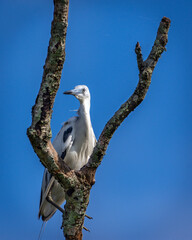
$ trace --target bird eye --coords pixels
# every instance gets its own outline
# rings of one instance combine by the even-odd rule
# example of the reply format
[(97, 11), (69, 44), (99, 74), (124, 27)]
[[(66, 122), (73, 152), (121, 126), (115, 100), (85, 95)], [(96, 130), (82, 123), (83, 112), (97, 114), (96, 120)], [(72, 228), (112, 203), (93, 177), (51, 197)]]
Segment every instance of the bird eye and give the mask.
[(84, 88), (82, 89), (83, 95), (85, 93), (86, 89)]

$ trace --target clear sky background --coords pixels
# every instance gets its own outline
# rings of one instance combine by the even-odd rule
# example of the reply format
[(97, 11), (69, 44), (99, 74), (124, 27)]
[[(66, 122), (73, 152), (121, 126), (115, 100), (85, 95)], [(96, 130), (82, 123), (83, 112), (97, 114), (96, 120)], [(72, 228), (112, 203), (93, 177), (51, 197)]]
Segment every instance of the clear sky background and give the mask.
[[(124, 122), (113, 136), (103, 161), (96, 174), (96, 183), (92, 189), (87, 214), (93, 217), (93, 220), (85, 220), (85, 226), (90, 229), (90, 233), (84, 232), (84, 240), (114, 240), (118, 239), (127, 240), (192, 240), (192, 129), (191, 125), (192, 121), (191, 97), (192, 81), (191, 74), (192, 2), (185, 0), (142, 1), (124, 0), (70, 0), (69, 21), (66, 46), (66, 59), (63, 70), (60, 88), (57, 95), (51, 124), (54, 137), (59, 130), (62, 123), (75, 114), (69, 110), (77, 109), (79, 105), (78, 101), (71, 96), (63, 96), (63, 91), (68, 90), (79, 84), (86, 84), (90, 89), (92, 98), (91, 107), (91, 117), (95, 133), (98, 138), (106, 122), (120, 106), (133, 93), (138, 81), (138, 71), (134, 49), (137, 41), (141, 43), (144, 59), (148, 56), (154, 41), (160, 21), (164, 15), (172, 20), (167, 51), (163, 54), (156, 67), (152, 77), (152, 83), (144, 101)], [(0, 9), (1, 34), (0, 43), (0, 66), (1, 78), (0, 99), (1, 149), (0, 186), (1, 190), (0, 201), (1, 208), (0, 221), (0, 240), (36, 240), (41, 227), (41, 222), (37, 218), (43, 167), (34, 152), (26, 135), (26, 129), (31, 125), (31, 110), (40, 86), (50, 35), (50, 30), (53, 13), (53, 5), (52, 0), (0, 0)], [(61, 212), (57, 212), (47, 224), (43, 237), (45, 240), (63, 239), (63, 233), (60, 229), (62, 218)]]

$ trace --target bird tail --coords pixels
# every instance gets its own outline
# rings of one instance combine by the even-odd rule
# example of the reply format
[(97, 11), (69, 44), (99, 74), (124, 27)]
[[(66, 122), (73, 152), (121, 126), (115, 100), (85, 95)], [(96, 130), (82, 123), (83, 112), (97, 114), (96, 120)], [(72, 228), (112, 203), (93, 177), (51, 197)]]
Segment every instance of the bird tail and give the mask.
[(38, 240), (40, 240), (42, 236), (46, 226), (47, 221), (43, 221), (41, 228), (39, 233)]

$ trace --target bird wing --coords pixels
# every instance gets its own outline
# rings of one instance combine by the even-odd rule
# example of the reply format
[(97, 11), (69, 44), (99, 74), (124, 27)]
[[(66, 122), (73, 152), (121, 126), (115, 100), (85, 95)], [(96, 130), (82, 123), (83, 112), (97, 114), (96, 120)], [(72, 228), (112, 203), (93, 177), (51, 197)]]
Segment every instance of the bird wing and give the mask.
[[(75, 131), (74, 127), (74, 123), (77, 121), (78, 117), (73, 117), (63, 124), (63, 125), (61, 129), (55, 138), (53, 142), (53, 145), (59, 156), (64, 160), (67, 153), (70, 149), (73, 144), (74, 140), (74, 131)], [(39, 219), (41, 215), (45, 220), (46, 216), (43, 215), (43, 211), (44, 213), (46, 206), (48, 209), (50, 204), (46, 201), (45, 201), (48, 194), (50, 190), (54, 185), (55, 179), (48, 171), (49, 170), (45, 169), (44, 172), (41, 189), (40, 201), (39, 208), (39, 215), (38, 213)], [(54, 207), (54, 212), (53, 211), (53, 206), (51, 209), (50, 207), (50, 212), (49, 216), (53, 215), (56, 210)]]
[(61, 129), (55, 138), (53, 142), (53, 145), (59, 156), (64, 160), (66, 154), (70, 149), (74, 141), (75, 134), (75, 130), (74, 127), (76, 120), (77, 122), (78, 117), (74, 117), (68, 120), (68, 121), (64, 123)]

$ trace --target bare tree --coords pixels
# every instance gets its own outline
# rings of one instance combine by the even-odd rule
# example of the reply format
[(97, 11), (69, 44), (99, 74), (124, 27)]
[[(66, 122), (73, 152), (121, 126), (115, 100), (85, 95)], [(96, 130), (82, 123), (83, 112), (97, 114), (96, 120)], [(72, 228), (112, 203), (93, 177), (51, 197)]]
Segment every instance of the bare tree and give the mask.
[(66, 194), (66, 203), (64, 208), (63, 221), (62, 225), (65, 238), (68, 240), (82, 240), (82, 230), (86, 211), (89, 201), (90, 190), (95, 182), (95, 173), (102, 160), (113, 134), (123, 121), (144, 99), (150, 85), (153, 71), (159, 58), (165, 49), (168, 39), (168, 32), (170, 25), (170, 19), (163, 17), (160, 23), (154, 44), (148, 57), (144, 62), (139, 43), (136, 44), (135, 51), (137, 58), (139, 73), (139, 82), (134, 92), (106, 124), (101, 134), (90, 158), (88, 162), (83, 168), (78, 171), (72, 170), (64, 163), (55, 150), (52, 145), (51, 140), (52, 135), (50, 125), (52, 110), (56, 94), (60, 84), (61, 75), (65, 57), (65, 47), (68, 19), (69, 0), (54, 0), (54, 18), (52, 22), (51, 34), (46, 61), (45, 63), (41, 86), (34, 105), (32, 109), (32, 124), (27, 130), (27, 134), (33, 147), (41, 162), (58, 181), (64, 189)]

